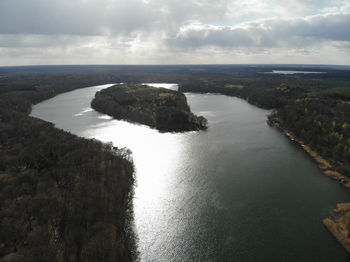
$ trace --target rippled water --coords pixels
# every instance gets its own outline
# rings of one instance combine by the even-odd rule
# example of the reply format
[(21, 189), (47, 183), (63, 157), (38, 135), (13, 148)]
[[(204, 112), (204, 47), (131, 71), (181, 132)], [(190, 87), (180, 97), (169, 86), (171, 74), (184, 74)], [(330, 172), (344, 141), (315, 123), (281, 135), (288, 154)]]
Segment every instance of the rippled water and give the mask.
[(117, 146), (126, 146), (132, 150), (137, 173), (137, 181), (135, 189), (134, 207), (136, 230), (139, 240), (139, 250), (142, 261), (313, 261), (348, 261), (348, 255), (322, 224), (322, 220), (337, 203), (350, 201), (350, 196), (347, 190), (325, 176), (318, 170), (317, 166), (299, 146), (293, 143), (277, 130), (266, 125), (266, 115), (270, 112), (253, 106), (237, 98), (211, 94), (186, 94), (191, 109), (196, 113), (205, 116), (209, 122), (209, 130), (176, 134), (159, 132), (145, 126), (112, 119), (108, 116), (96, 112), (89, 107), (95, 92), (109, 85), (81, 89), (60, 95), (35, 106), (31, 115), (54, 123), (58, 127), (84, 137), (99, 139), (106, 142), (111, 141)]

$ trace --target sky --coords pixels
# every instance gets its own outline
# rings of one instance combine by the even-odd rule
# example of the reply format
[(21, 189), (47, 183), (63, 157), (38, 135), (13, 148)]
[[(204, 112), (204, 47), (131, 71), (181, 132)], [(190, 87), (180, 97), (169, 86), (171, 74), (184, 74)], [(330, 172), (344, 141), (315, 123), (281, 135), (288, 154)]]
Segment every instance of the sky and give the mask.
[(331, 64), (350, 65), (350, 0), (198, 0), (0, 0), (0, 66), (27, 65), (90, 64), (278, 64)]

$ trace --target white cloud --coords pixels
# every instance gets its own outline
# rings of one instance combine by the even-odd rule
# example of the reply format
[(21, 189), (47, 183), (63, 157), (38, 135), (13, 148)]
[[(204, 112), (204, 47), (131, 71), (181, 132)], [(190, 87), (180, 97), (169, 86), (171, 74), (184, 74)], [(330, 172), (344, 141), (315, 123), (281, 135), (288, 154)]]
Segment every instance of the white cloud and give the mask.
[(350, 41), (350, 14), (340, 14), (318, 15), (304, 18), (284, 19), (277, 18), (258, 20), (240, 24), (235, 26), (215, 26), (203, 24), (189, 24), (180, 28), (178, 35), (175, 38), (169, 39), (169, 44), (175, 47), (191, 49), (204, 46), (216, 46), (225, 48), (244, 47), (257, 47), (268, 48), (281, 47), (300, 48), (308, 46), (321, 41)]
[[(274, 61), (278, 63), (297, 61), (304, 61), (307, 56), (310, 62), (327, 61), (327, 53), (322, 53), (318, 50), (327, 50), (332, 57), (329, 61), (344, 64), (349, 56), (348, 48), (350, 41), (350, 0), (217, 0), (188, 0), (184, 1), (162, 0), (61, 0), (54, 1), (40, 0), (0, 0), (0, 65), (14, 64), (91, 63), (144, 63), (148, 64), (161, 63), (241, 63), (245, 61), (253, 63), (261, 61)], [(279, 59), (287, 59), (284, 61), (275, 61)]]

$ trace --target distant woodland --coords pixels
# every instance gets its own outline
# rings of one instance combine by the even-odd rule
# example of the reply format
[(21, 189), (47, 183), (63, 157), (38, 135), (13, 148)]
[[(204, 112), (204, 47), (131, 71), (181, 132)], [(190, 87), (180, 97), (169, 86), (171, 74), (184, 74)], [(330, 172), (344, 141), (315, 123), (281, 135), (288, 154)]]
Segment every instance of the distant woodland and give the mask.
[[(185, 92), (219, 93), (239, 97), (260, 107), (274, 109), (273, 115), (283, 127), (289, 130), (333, 164), (339, 172), (350, 177), (350, 69), (342, 67), (307, 67), (299, 68), (295, 66), (208, 66), (78, 66), (0, 67), (0, 260), (5, 261), (131, 261), (137, 259), (136, 244), (132, 229), (132, 190), (134, 179), (134, 171), (129, 150), (115, 148), (110, 144), (104, 144), (95, 140), (87, 140), (57, 129), (51, 124), (28, 116), (32, 105), (61, 93), (89, 86), (108, 83), (138, 83), (157, 82), (180, 83), (180, 91)], [(279, 70), (298, 70), (321, 71), (325, 74), (295, 75), (287, 76), (268, 74), (272, 69)]]

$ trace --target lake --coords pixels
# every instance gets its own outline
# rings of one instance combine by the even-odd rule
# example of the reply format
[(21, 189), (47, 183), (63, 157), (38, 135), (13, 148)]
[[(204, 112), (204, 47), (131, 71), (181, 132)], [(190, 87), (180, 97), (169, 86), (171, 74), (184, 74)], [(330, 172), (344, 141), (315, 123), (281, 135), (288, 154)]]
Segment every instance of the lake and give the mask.
[[(69, 131), (79, 136), (98, 139), (105, 142), (112, 141), (115, 146), (122, 147), (126, 146), (132, 150), (136, 171), (136, 180), (134, 202), (135, 228), (138, 238), (138, 245), (141, 261), (289, 261), (307, 262), (314, 261), (350, 261), (347, 253), (322, 224), (322, 220), (340, 202), (350, 202), (349, 191), (323, 174), (314, 162), (296, 143), (292, 142), (278, 130), (266, 124), (266, 116), (270, 111), (257, 108), (240, 99), (216, 94), (186, 94), (189, 105), (194, 113), (202, 115), (208, 119), (209, 127), (207, 131), (181, 133), (161, 133), (145, 126), (112, 119), (91, 109), (90, 104), (95, 92), (109, 86), (105, 85), (80, 89), (59, 95), (34, 106), (31, 115), (53, 123), (59, 128)], [(171, 84), (166, 87), (174, 89), (177, 85)]]
[(281, 74), (285, 75), (296, 74), (323, 74), (326, 72), (321, 72), (305, 71), (299, 71), (283, 70), (272, 70), (272, 72), (263, 72), (266, 74)]

